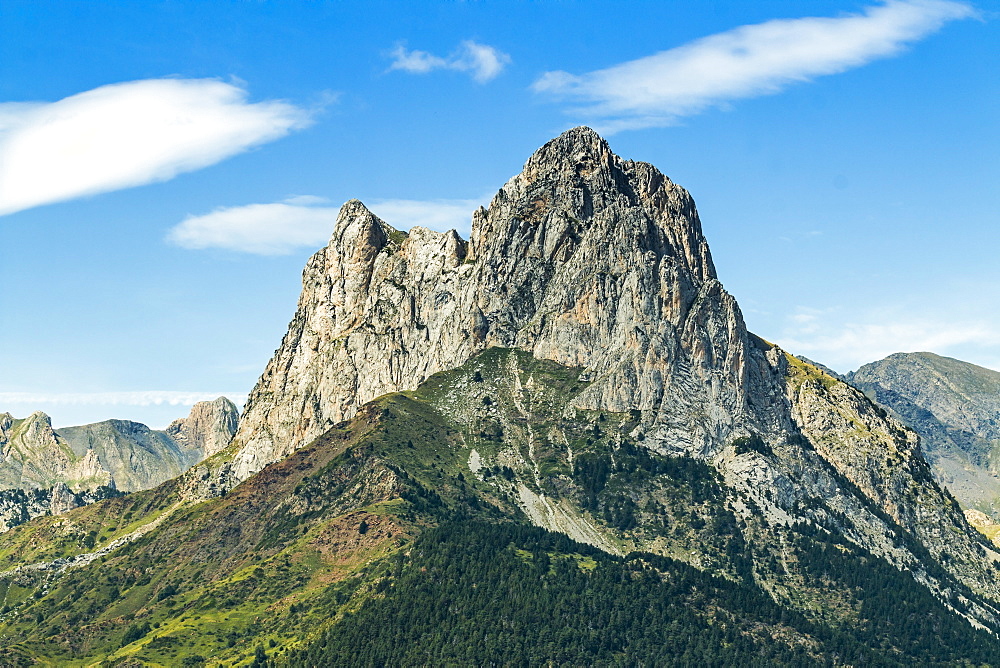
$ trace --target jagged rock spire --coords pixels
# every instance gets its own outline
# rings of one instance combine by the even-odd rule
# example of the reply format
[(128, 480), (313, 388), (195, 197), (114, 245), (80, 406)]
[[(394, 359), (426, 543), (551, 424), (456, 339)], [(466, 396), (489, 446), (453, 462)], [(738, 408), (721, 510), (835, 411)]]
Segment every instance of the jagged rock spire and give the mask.
[[(474, 212), (471, 240), (467, 243), (454, 234), (414, 228), (408, 235), (394, 230), (353, 199), (342, 207), (329, 245), (311, 258), (305, 270), (299, 306), (286, 337), (252, 393), (235, 442), (234, 479), (239, 481), (352, 415), (360, 405), (386, 392), (413, 388), (434, 372), (457, 366), (489, 346), (518, 347), (564, 364), (583, 367), (594, 383), (580, 405), (620, 410), (639, 408), (663, 416), (653, 431), (668, 447), (710, 449), (740, 424), (757, 419), (748, 395), (755, 386), (772, 382), (762, 368), (768, 366), (747, 336), (737, 305), (720, 286), (691, 196), (649, 164), (624, 160), (613, 154), (605, 140), (589, 128), (573, 128), (541, 147), (485, 207)], [(680, 403), (687, 416), (695, 405), (704, 417), (699, 424), (670, 424)]]

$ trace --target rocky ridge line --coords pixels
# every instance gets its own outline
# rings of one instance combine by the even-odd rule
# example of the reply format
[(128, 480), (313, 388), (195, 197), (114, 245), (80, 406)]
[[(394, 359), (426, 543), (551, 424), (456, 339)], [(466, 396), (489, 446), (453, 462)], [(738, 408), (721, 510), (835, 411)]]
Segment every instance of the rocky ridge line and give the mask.
[[(488, 346), (517, 347), (562, 364), (582, 367), (593, 384), (579, 407), (647, 411), (653, 426), (648, 436), (665, 449), (713, 454), (726, 435), (764, 422), (772, 431), (789, 425), (773, 424), (767, 403), (780, 394), (781, 381), (746, 331), (737, 304), (719, 283), (691, 196), (649, 164), (618, 159), (601, 137), (588, 128), (576, 128), (543, 146), (493, 199), (489, 207), (474, 212), (471, 240), (415, 227), (408, 235), (392, 229), (355, 200), (343, 206), (329, 245), (311, 257), (303, 274), (303, 291), (289, 331), (250, 396), (239, 431), (230, 476), (237, 482), (313, 439), (378, 395), (413, 388), (435, 372), (456, 367)], [(701, 414), (698, 405), (718, 404), (724, 409)]]
[(196, 403), (187, 418), (176, 420), (164, 431), (151, 430), (146, 425), (126, 420), (110, 420), (87, 425), (53, 429), (49, 415), (37, 411), (21, 421), (7, 413), (0, 414), (0, 532), (40, 515), (57, 514), (119, 493), (148, 489), (183, 473), (195, 464), (223, 449), (236, 431), (239, 414), (234, 404), (223, 396), (213, 401)]

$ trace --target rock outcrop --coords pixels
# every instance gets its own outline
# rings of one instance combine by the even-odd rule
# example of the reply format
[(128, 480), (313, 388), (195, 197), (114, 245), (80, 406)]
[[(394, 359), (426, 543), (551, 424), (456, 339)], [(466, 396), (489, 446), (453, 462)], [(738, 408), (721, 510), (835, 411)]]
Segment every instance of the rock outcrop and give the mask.
[(122, 494), (111, 485), (75, 492), (63, 483), (57, 483), (50, 488), (44, 489), (8, 489), (0, 490), (0, 533), (22, 524), (33, 518), (44, 515), (59, 515), (79, 507), (121, 495)]
[(228, 398), (219, 397), (213, 401), (199, 402), (193, 406), (187, 418), (174, 420), (164, 432), (183, 450), (199, 453), (199, 460), (213, 455), (226, 447), (236, 432), (239, 421), (239, 410)]
[(471, 240), (415, 227), (407, 234), (392, 229), (355, 200), (341, 209), (330, 243), (311, 258), (303, 274), (303, 292), (287, 335), (251, 395), (235, 442), (239, 447), (231, 468), (239, 481), (350, 417), (363, 403), (388, 392), (414, 388), (433, 373), (459, 365), (475, 353), (493, 346), (522, 348), (541, 358), (583, 368), (592, 385), (579, 407), (647, 410), (652, 428), (648, 436), (665, 449), (714, 454), (729, 434), (765, 423), (773, 430), (770, 402), (781, 396), (781, 380), (746, 331), (737, 304), (719, 283), (691, 196), (649, 164), (620, 160), (595, 132), (579, 127), (544, 145), (494, 197), (489, 207), (474, 212)]
[(23, 420), (16, 420), (9, 414), (0, 415), (0, 489), (29, 489), (46, 488), (58, 482), (65, 482), (78, 489), (91, 488), (109, 484), (112, 479), (108, 470), (102, 467), (94, 453), (86, 449), (78, 454), (63, 437), (53, 430), (49, 416), (37, 411)]

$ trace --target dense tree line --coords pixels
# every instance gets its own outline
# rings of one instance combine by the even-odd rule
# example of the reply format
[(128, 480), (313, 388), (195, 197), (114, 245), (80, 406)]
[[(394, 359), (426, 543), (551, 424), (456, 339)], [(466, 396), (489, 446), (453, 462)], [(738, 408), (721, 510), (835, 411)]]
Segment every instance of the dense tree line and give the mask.
[(906, 575), (889, 567), (857, 568), (857, 555), (843, 555), (841, 548), (802, 536), (802, 553), (810, 569), (853, 580), (862, 602), (863, 620), (855, 626), (837, 629), (807, 621), (801, 614), (780, 606), (756, 587), (713, 577), (665, 557), (636, 553), (620, 559), (545, 530), (521, 525), (458, 521), (428, 531), (413, 546), (408, 556), (399, 553), (365, 605), (342, 618), (309, 646), (287, 658), (291, 666), (481, 665), (489, 666), (579, 665), (680, 666), (862, 665), (871, 666), (1000, 664), (996, 640), (967, 626)]

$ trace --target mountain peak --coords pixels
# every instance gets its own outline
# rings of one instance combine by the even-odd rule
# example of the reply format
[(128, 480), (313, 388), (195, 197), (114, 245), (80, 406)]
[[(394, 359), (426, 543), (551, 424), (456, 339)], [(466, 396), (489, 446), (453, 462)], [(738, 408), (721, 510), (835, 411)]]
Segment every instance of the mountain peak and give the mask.
[[(404, 239), (355, 200), (344, 206), (330, 244), (311, 258), (303, 274), (303, 289), (287, 334), (253, 390), (229, 451), (191, 472), (182, 488), (187, 499), (218, 495), (352, 418), (379, 396), (416, 389), (435, 374), (458, 368), (492, 349), (560, 366), (572, 390), (559, 414), (628, 416), (628, 434), (649, 451), (710, 461), (739, 497), (744, 519), (766, 517), (768, 523), (827, 522), (839, 516), (867, 517), (849, 530), (859, 546), (914, 566), (916, 556), (902, 556), (889, 539), (888, 521), (910, 526), (934, 555), (948, 548), (947, 540), (966, 550), (971, 530), (930, 479), (926, 463), (919, 456), (916, 439), (850, 387), (748, 334), (736, 302), (719, 283), (692, 197), (653, 166), (617, 157), (597, 133), (578, 127), (542, 146), (474, 218), (466, 254), (456, 236), (415, 230)], [(554, 511), (538, 493), (556, 493), (543, 487), (534, 449), (584, 448), (549, 427), (495, 455), (494, 465), (522, 466), (530, 493), (518, 493), (523, 512), (542, 524)], [(531, 413), (532, 376), (517, 374), (505, 409), (522, 417)], [(992, 574), (980, 563), (952, 567), (971, 588), (993, 591)], [(915, 521), (910, 508), (942, 508), (934, 522), (957, 530), (938, 531)], [(450, 394), (446, 410), (456, 415), (473, 409)], [(474, 429), (481, 435), (511, 431), (485, 422)], [(800, 508), (829, 504), (830, 514), (804, 515)], [(480, 405), (500, 403), (491, 384)], [(866, 510), (873, 502), (888, 520)]]
[(358, 258), (362, 258), (368, 253), (377, 252), (385, 246), (394, 230), (374, 214), (359, 199), (351, 199), (341, 206), (330, 241), (330, 245), (355, 254)]
[(734, 375), (722, 395), (702, 400), (727, 404), (724, 411), (708, 411), (700, 428), (661, 425), (655, 433), (678, 447), (717, 448), (719, 432), (728, 433), (748, 418), (747, 383), (774, 383), (758, 376), (763, 363), (751, 359), (759, 353), (749, 340), (736, 302), (720, 287), (692, 197), (649, 164), (624, 160), (590, 127), (569, 130), (538, 149), (489, 203), (474, 213), (470, 242), (453, 235), (412, 230), (408, 236), (392, 229), (355, 199), (342, 206), (330, 244), (313, 256), (305, 269), (299, 307), (283, 343), (252, 392), (234, 444), (236, 480), (240, 480), (319, 435), (335, 423), (351, 417), (361, 404), (388, 392), (411, 389), (436, 372), (456, 367), (488, 347), (520, 348), (538, 357), (581, 369), (597, 381), (580, 399), (580, 406), (624, 410), (659, 410), (691, 392), (672, 389), (691, 368), (700, 379), (696, 395), (706, 392), (718, 360), (731, 360), (725, 373)]
[[(196, 606), (206, 619), (235, 619), (243, 636), (294, 645), (312, 633), (322, 638), (299, 663), (345, 663), (324, 650), (338, 646), (356, 660), (358, 647), (401, 646), (399, 609), (424, 610), (436, 603), (412, 604), (430, 582), (456, 582), (447, 563), (470, 564), (469, 558), (415, 560), (450, 534), (454, 550), (483, 528), (481, 544), (465, 554), (508, 558), (495, 583), (522, 569), (554, 591), (549, 573), (669, 585), (617, 616), (651, 629), (652, 664), (682, 655), (664, 647), (662, 627), (642, 616), (648, 601), (690, 601), (710, 623), (723, 611), (704, 595), (717, 585), (679, 588), (672, 558), (712, 574), (714, 583), (746, 589), (739, 609), (777, 610), (778, 633), (754, 623), (745, 634), (725, 611), (726, 638), (788, 638), (796, 653), (786, 663), (827, 660), (818, 640), (832, 637), (840, 663), (879, 663), (881, 650), (898, 662), (957, 664), (946, 651), (932, 662), (924, 640), (942, 637), (964, 648), (956, 614), (992, 632), (1000, 628), (995, 551), (969, 526), (954, 499), (934, 483), (916, 436), (852, 386), (748, 333), (736, 302), (718, 282), (691, 196), (650, 165), (620, 159), (592, 129), (575, 128), (542, 147), (475, 217), (472, 240), (416, 228), (407, 234), (391, 229), (355, 199), (343, 206), (330, 242), (309, 260), (296, 313), (280, 346), (253, 390), (231, 445), (156, 492), (121, 500), (72, 519), (82, 536), (88, 514), (108, 547), (72, 556), (109, 556), (56, 587), (50, 567), (68, 564), (61, 537), (57, 561), (39, 563), (37, 596), (20, 584), (28, 569), (15, 571), (21, 594), (10, 603), (11, 629), (68, 657), (84, 660), (75, 647), (98, 645), (84, 635), (62, 636), (78, 644), (54, 645), (54, 630), (69, 614), (117, 655), (175, 665), (181, 651), (226, 652), (218, 625), (194, 646), (176, 642), (179, 615), (197, 633)], [(563, 556), (541, 543), (527, 551), (489, 527), (525, 529), (528, 522), (613, 554), (633, 554), (634, 575), (610, 575), (597, 550), (564, 542)], [(201, 432), (235, 409), (222, 399), (198, 406), (175, 430)], [(954, 389), (956, 410), (966, 410), (989, 379), (972, 369), (962, 377), (940, 374)], [(384, 593), (381, 612), (364, 618), (357, 641), (332, 640), (351, 619), (337, 610), (368, 610), (374, 590)], [(138, 615), (124, 638), (111, 621), (126, 599)], [(497, 592), (481, 578), (437, 592), (479, 591)], [(436, 652), (416, 653), (368, 663), (410, 664)], [(974, 663), (995, 665), (995, 638), (982, 635), (991, 650)], [(634, 655), (621, 643), (597, 662)], [(112, 556), (112, 546), (139, 535), (149, 536)], [(908, 629), (900, 646), (885, 643), (901, 625)], [(800, 620), (818, 636), (788, 635)], [(561, 639), (554, 656), (589, 665), (571, 657)], [(601, 603), (634, 599), (624, 588)], [(110, 597), (94, 582), (123, 586)], [(528, 642), (533, 656), (545, 656), (546, 646)], [(840, 641), (856, 632), (859, 652)], [(372, 643), (371, 629), (394, 631)], [(760, 662), (781, 657), (754, 652)]]
[(582, 176), (593, 168), (593, 161), (600, 157), (613, 155), (607, 141), (591, 128), (584, 126), (579, 126), (566, 131), (557, 137), (549, 141), (537, 150), (529, 160), (528, 164), (547, 162), (568, 159), (577, 162), (573, 166)]
[(228, 398), (221, 396), (214, 400), (198, 402), (194, 405), (186, 418), (176, 420), (169, 425), (166, 431), (183, 448), (202, 451), (204, 457), (209, 457), (227, 446), (237, 428), (239, 417), (238, 408)]
[(564, 133), (535, 151), (519, 174), (510, 179), (493, 198), (488, 209), (482, 209), (474, 213), (471, 242), (471, 256), (479, 258), (492, 252), (514, 257), (525, 254), (558, 263), (567, 261), (587, 235), (591, 244), (628, 254), (637, 249), (657, 260), (665, 256), (681, 263), (700, 280), (714, 279), (716, 274), (693, 200), (687, 191), (678, 186), (652, 165), (623, 159), (613, 153), (606, 140), (590, 128), (578, 127)]

